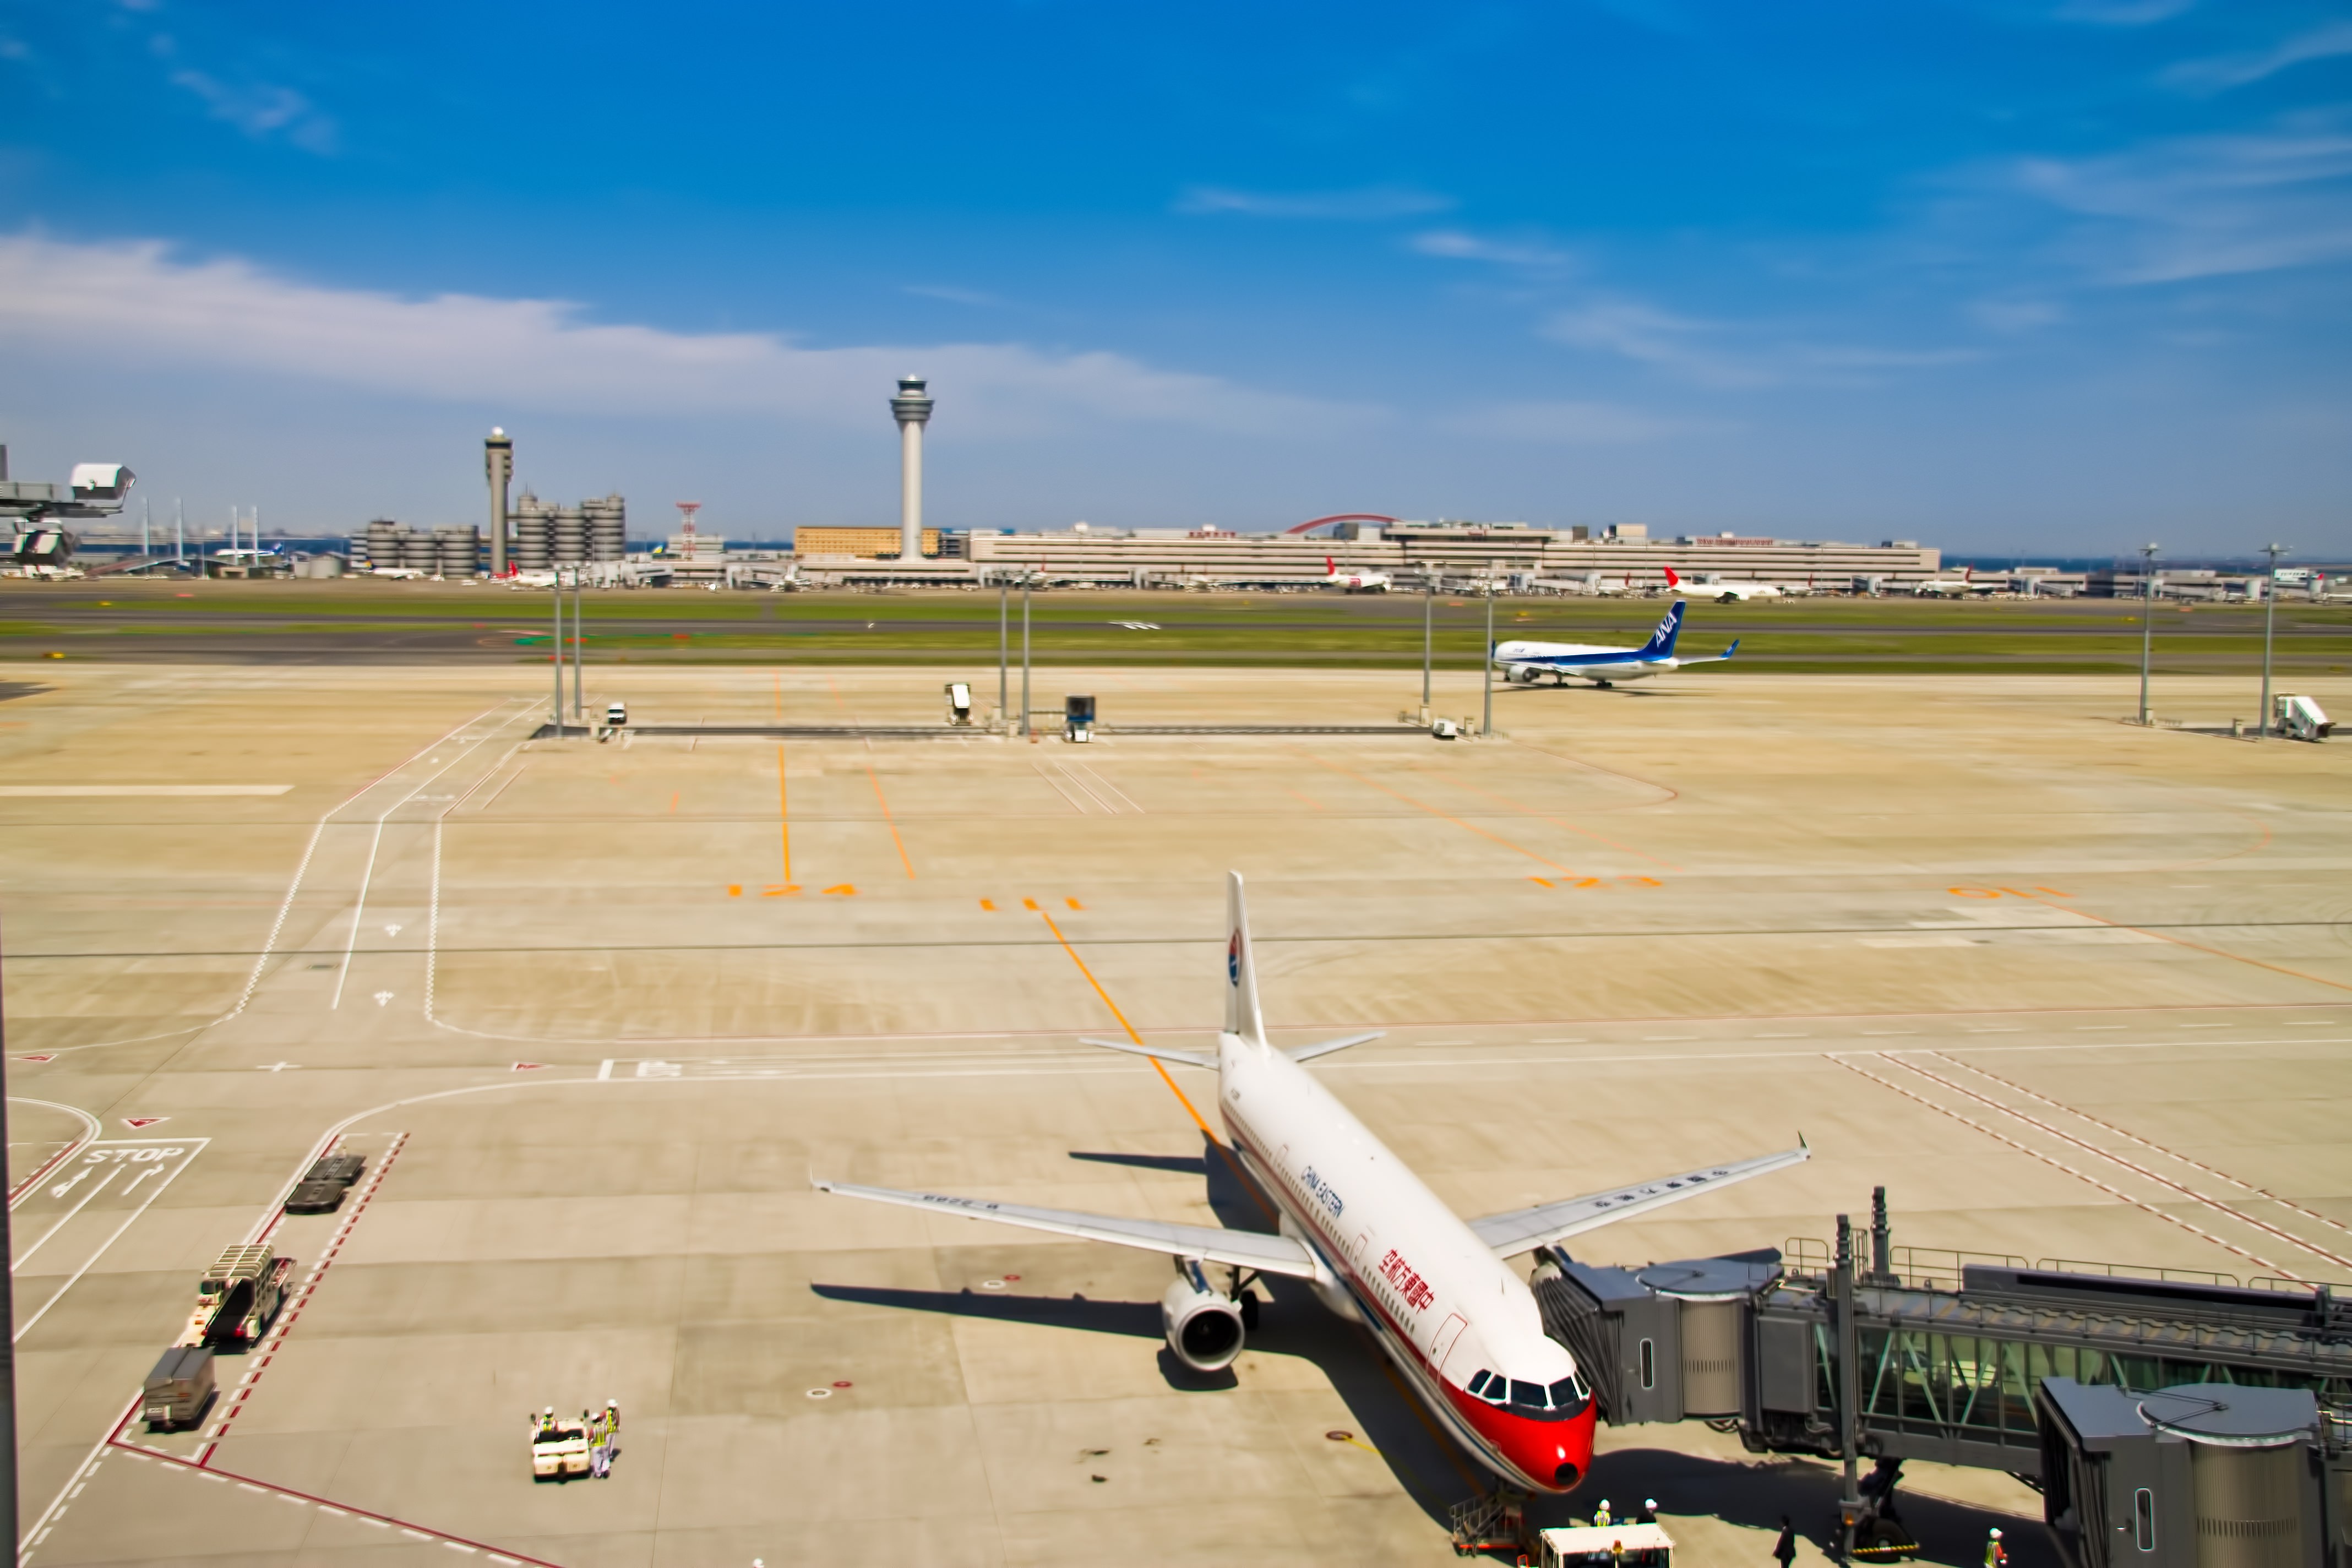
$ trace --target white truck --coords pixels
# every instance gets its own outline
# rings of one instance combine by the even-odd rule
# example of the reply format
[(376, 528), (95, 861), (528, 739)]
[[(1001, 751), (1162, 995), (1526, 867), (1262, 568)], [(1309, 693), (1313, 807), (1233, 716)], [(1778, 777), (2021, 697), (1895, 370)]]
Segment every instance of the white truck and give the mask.
[(2332, 721), (2312, 697), (2300, 695), (2278, 695), (2274, 698), (2273, 721), (2273, 730), (2287, 738), (2313, 742), (2325, 740), (2332, 732)]
[(530, 1417), (530, 1450), (534, 1482), (551, 1480), (561, 1482), (592, 1473), (593, 1424), (584, 1414), (578, 1423), (556, 1418), (551, 1405), (545, 1412)]

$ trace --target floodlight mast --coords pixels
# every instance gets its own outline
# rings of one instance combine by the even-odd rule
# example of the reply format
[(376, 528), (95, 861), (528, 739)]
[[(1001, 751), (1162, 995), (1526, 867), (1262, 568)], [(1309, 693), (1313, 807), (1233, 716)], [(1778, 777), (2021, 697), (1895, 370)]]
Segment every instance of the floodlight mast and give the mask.
[(2261, 705), (2258, 737), (2265, 738), (2271, 733), (2273, 701), (2273, 658), (2274, 611), (2278, 584), (2278, 557), (2291, 548), (2273, 542), (2263, 547), (2270, 563), (2264, 586), (2265, 616)]
[(2149, 679), (2154, 597), (2154, 580), (2153, 561), (2160, 546), (2153, 542), (2140, 548), (2143, 558), (2142, 585), (2144, 605), (2143, 624), (2143, 647), (2140, 674), (2138, 722), (2144, 727), (2153, 724), (2149, 694)]

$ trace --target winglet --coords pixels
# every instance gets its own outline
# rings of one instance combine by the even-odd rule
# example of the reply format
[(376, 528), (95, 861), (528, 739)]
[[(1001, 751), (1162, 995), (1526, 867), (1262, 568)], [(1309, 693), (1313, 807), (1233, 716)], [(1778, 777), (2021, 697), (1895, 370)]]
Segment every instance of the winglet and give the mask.
[(1248, 929), (1243, 878), (1238, 872), (1228, 871), (1228, 946), (1225, 957), (1226, 979), (1224, 1030), (1263, 1048), (1266, 1043), (1255, 973), (1254, 957)]
[(1739, 639), (1735, 638), (1721, 657), (1724, 660), (1727, 660), (1735, 655), (1739, 643)]

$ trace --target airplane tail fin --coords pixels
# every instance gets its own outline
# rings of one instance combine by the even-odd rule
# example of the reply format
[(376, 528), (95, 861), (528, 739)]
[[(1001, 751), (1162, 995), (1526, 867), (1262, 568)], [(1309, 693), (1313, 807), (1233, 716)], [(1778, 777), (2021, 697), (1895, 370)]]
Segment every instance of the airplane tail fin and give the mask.
[(1677, 600), (1673, 605), (1646, 644), (1638, 652), (1643, 658), (1673, 658), (1685, 606), (1685, 601)]
[(1679, 574), (1670, 566), (1665, 566), (1664, 570), (1667, 582), (1667, 585), (1670, 590), (1679, 589), (1681, 583)]
[(1228, 947), (1225, 958), (1227, 982), (1223, 1029), (1262, 1047), (1266, 1043), (1255, 973), (1254, 955), (1249, 934), (1243, 879), (1239, 872), (1228, 872)]

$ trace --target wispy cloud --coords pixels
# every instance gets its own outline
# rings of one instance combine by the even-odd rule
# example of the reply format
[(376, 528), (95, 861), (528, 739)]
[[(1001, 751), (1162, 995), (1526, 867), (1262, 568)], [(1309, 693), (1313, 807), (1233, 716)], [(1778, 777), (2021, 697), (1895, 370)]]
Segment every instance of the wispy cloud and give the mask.
[(2191, 91), (2210, 93), (2224, 91), (2258, 81), (2299, 64), (2352, 54), (2352, 21), (2338, 21), (2306, 31), (2263, 49), (2230, 54), (2181, 62), (2163, 72), (2162, 79), (2168, 85)]
[(1869, 385), (1893, 372), (1948, 366), (1981, 357), (1969, 349), (1902, 349), (1816, 342), (1758, 327), (1715, 322), (1681, 315), (1634, 300), (1598, 300), (1553, 313), (1542, 325), (1543, 335), (1565, 345), (1622, 358), (1693, 384), (1724, 391), (1793, 384)]
[(1528, 400), (1496, 404), (1463, 411), (1441, 420), (1441, 427), (1455, 435), (1494, 437), (1526, 442), (1586, 446), (1624, 445), (1646, 442), (1717, 426), (1712, 424), (1666, 416), (1633, 407), (1602, 402), (1570, 400)]
[(1224, 187), (1195, 186), (1183, 191), (1173, 205), (1177, 213), (1194, 216), (1234, 215), (1290, 219), (1370, 221), (1423, 216), (1449, 209), (1455, 205), (1452, 197), (1407, 186), (1376, 186), (1351, 190), (1293, 193), (1253, 192)]
[(1003, 309), (1010, 303), (1001, 297), (982, 291), (947, 285), (909, 284), (902, 287), (902, 293), (978, 308)]
[(171, 81), (202, 100), (214, 116), (257, 141), (280, 136), (288, 142), (305, 151), (327, 156), (336, 152), (339, 139), (334, 121), (316, 109), (304, 95), (289, 88), (267, 84), (231, 86), (205, 72), (185, 68), (171, 73)]
[(2066, 311), (2058, 304), (2043, 299), (1981, 299), (1969, 306), (1969, 314), (1991, 331), (2007, 336), (2021, 335), (2065, 320)]
[(2140, 26), (2161, 22), (2191, 10), (2197, 0), (2064, 0), (2053, 13), (2058, 20), (2116, 26)]
[(1052, 352), (1020, 343), (959, 342), (810, 348), (777, 332), (684, 333), (643, 325), (596, 323), (572, 302), (452, 294), (415, 298), (289, 280), (240, 259), (184, 262), (160, 241), (90, 246), (23, 234), (0, 239), (0, 343), (142, 355), (240, 367), (429, 400), (609, 415), (722, 415), (792, 418), (832, 425), (871, 425), (894, 378), (913, 367), (928, 372), (941, 403), (940, 424), (994, 433), (1050, 429), (1089, 421), (1164, 423), (1240, 434), (1323, 433), (1383, 419), (1381, 409), (1253, 389), (1215, 376), (1162, 370), (1111, 352)]
[(2029, 159), (2005, 171), (2011, 188), (2075, 220), (2059, 244), (2062, 253), (2102, 282), (2140, 284), (2276, 270), (2352, 259), (2352, 135), (2338, 118), (2314, 118), (2263, 132), (2170, 140), (2095, 159)]
[(1573, 254), (1538, 243), (1489, 238), (1459, 230), (1432, 230), (1413, 236), (1408, 243), (1412, 250), (1427, 256), (1481, 262), (1537, 270), (1562, 270), (1575, 266), (1578, 259)]

